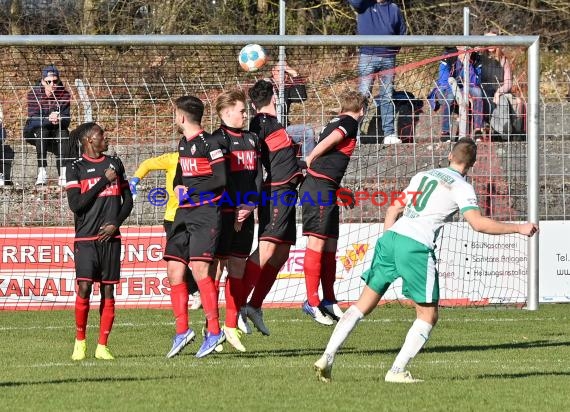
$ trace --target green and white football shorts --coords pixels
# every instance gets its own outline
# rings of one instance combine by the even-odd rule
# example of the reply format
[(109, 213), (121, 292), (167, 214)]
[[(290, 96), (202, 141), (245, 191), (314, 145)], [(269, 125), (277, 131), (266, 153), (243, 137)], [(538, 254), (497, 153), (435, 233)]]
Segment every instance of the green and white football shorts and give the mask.
[(402, 291), (403, 295), (417, 303), (437, 303), (439, 299), (439, 284), (434, 251), (427, 246), (415, 240), (392, 231), (387, 231), (377, 242), (371, 267), (361, 276), (369, 288), (383, 296), (388, 288), (398, 277), (402, 277), (403, 282)]

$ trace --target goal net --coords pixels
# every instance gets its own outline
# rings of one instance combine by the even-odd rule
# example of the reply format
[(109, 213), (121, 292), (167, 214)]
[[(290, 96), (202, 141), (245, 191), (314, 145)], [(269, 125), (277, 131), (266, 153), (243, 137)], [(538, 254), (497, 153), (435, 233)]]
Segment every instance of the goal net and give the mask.
[[(7, 46), (0, 51), (3, 63), (0, 99), (3, 113), (2, 170), (6, 185), (0, 189), (0, 248), (2, 256), (0, 272), (0, 309), (48, 309), (73, 307), (75, 296), (75, 277), (73, 247), (73, 215), (69, 209), (65, 190), (59, 187), (55, 158), (51, 150), (47, 156), (47, 185), (36, 186), (38, 163), (36, 147), (23, 138), (29, 102), (28, 91), (42, 79), (41, 68), (54, 63), (71, 98), (71, 129), (91, 119), (103, 125), (111, 144), (109, 151), (121, 157), (129, 178), (143, 160), (175, 150), (179, 137), (174, 124), (173, 99), (190, 93), (202, 99), (207, 107), (203, 123), (207, 132), (216, 129), (220, 122), (215, 113), (215, 99), (220, 92), (233, 88), (247, 89), (258, 79), (273, 77), (272, 69), (278, 61), (279, 45), (264, 45), (270, 59), (260, 71), (249, 74), (240, 68), (237, 58), (241, 45), (224, 46), (211, 44), (167, 46), (156, 45), (84, 46), (63, 43), (56, 46)], [(436, 88), (440, 63), (450, 58), (442, 46), (413, 46), (403, 48), (397, 57), (392, 100), (396, 129), (402, 144), (384, 145), (381, 118), (372, 99), (362, 124), (358, 143), (342, 185), (363, 193), (355, 209), (342, 209), (337, 256), (337, 298), (342, 302), (356, 301), (364, 285), (359, 276), (369, 267), (376, 241), (381, 233), (387, 203), (372, 195), (376, 192), (388, 194), (402, 190), (415, 172), (445, 166), (452, 142), (442, 142), (443, 103), (436, 109), (428, 96)], [(525, 304), (527, 295), (527, 240), (515, 235), (492, 237), (475, 233), (465, 222), (457, 219), (445, 225), (436, 249), (443, 305)], [(300, 142), (301, 151), (339, 110), (339, 95), (348, 88), (359, 88), (357, 44), (341, 46), (286, 46), (287, 64), (297, 72), (294, 78), (287, 72), (284, 86), (291, 103), (283, 120), (293, 138)], [(527, 183), (525, 129), (490, 129), (490, 108), (479, 114), (471, 94), (463, 117), (455, 100), (449, 102), (450, 138), (460, 132), (460, 122), (467, 121), (467, 134), (473, 134), (476, 116), (483, 116), (483, 129), (478, 146), (478, 160), (469, 177), (476, 190), (483, 215), (509, 221), (524, 220), (527, 213)], [(116, 289), (117, 306), (138, 308), (170, 307), (169, 290), (162, 253), (165, 240), (162, 224), (165, 209), (149, 196), (153, 189), (166, 187), (164, 171), (152, 171), (142, 180), (133, 211), (122, 228), (121, 282)], [(297, 240), (265, 304), (277, 306), (296, 306), (305, 299), (303, 264), (306, 241), (301, 234), (299, 207)], [(525, 49), (504, 48), (513, 66), (513, 95), (525, 104), (527, 96)], [(403, 299), (398, 281), (385, 296), (386, 301)], [(381, 78), (375, 78), (373, 95), (377, 94)], [(484, 44), (477, 51), (483, 54), (488, 51)]]

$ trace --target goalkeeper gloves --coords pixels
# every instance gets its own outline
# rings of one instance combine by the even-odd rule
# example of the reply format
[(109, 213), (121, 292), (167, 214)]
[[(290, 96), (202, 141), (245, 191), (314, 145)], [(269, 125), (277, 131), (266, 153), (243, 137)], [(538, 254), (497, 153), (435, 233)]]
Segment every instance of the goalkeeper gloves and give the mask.
[(129, 187), (134, 200), (136, 198), (137, 194), (137, 185), (140, 181), (141, 180), (137, 177), (132, 177), (129, 182)]

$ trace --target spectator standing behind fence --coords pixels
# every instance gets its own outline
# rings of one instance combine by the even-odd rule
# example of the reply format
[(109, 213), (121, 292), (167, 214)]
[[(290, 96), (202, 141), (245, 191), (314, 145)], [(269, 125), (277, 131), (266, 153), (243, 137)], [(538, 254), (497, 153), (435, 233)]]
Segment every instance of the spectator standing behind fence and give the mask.
[(0, 187), (7, 185), (12, 185), (11, 176), (11, 170), (12, 162), (14, 158), (14, 152), (12, 148), (6, 143), (7, 135), (7, 131), (3, 124), (3, 111), (0, 105)]
[[(460, 108), (460, 117), (459, 138), (468, 136), (465, 118), (467, 111), (468, 105), (471, 104), (472, 118), (473, 138), (478, 141), (482, 139), (483, 119), (483, 102), (480, 76), (481, 72), (480, 57), (478, 53), (473, 53), (464, 46), (457, 46), (459, 54), (453, 68), (449, 81), (456, 100)], [(469, 84), (468, 95), (470, 102), (463, 102), (464, 78), (464, 62), (468, 62)]]
[[(490, 114), (495, 106), (499, 101), (499, 96), (510, 92), (512, 85), (512, 75), (511, 64), (500, 47), (489, 47), (480, 54), (481, 74), (481, 87), (483, 91), (483, 95), (487, 104), (485, 113)], [(499, 32), (495, 30), (491, 30), (484, 36), (496, 36)]]
[(432, 108), (435, 112), (441, 109), (441, 129), (440, 142), (446, 142), (451, 140), (451, 113), (454, 106), (455, 100), (454, 94), (451, 86), (449, 83), (449, 79), (452, 75), (457, 57), (457, 49), (454, 47), (446, 47), (443, 54), (448, 57), (441, 60), (439, 64), (439, 73), (435, 88), (429, 93), (428, 99)]
[[(304, 77), (300, 76), (297, 70), (293, 69), (285, 61), (284, 66), (284, 73), (283, 102), (280, 104), (283, 110), (282, 123), (285, 127), (287, 132), (295, 143), (300, 146), (301, 150), (300, 157), (304, 159), (314, 148), (316, 144), (313, 128), (309, 125), (305, 124), (290, 124), (290, 108), (293, 103), (307, 100), (307, 92)], [(272, 67), (272, 78), (271, 80), (274, 85), (275, 91), (275, 95), (279, 100), (280, 96), (279, 92), (280, 84), (280, 64), (278, 63)]]
[(66, 164), (78, 154), (76, 150), (72, 150), (69, 137), (70, 111), (70, 94), (64, 87), (60, 79), (58, 69), (52, 64), (42, 69), (42, 78), (40, 84), (33, 86), (27, 96), (28, 116), (24, 129), (24, 137), (26, 141), (36, 147), (38, 170), (36, 185), (47, 185), (47, 151), (54, 153), (59, 176), (58, 186), (66, 186)]
[[(513, 80), (512, 67), (511, 63), (500, 47), (490, 47), (481, 53), (480, 61), (481, 67), (481, 86), (485, 103), (484, 112), (488, 119), (489, 124), (493, 132), (497, 132), (492, 135), (492, 141), (501, 141), (505, 138), (510, 139), (513, 133), (523, 133), (524, 104), (521, 98), (513, 95)], [(487, 36), (495, 36), (499, 34), (499, 30), (492, 29), (484, 35)]]
[[(396, 62), (396, 55), (399, 51), (399, 47), (371, 46), (362, 46), (360, 50), (358, 69), (360, 80), (359, 91), (368, 97), (371, 93), (375, 74), (380, 72), (379, 81), (379, 94), (374, 98), (375, 104), (380, 110), (384, 140), (384, 144), (391, 144), (402, 143), (395, 132), (394, 121), (394, 107), (392, 100), (394, 73)], [(399, 7), (390, 0), (349, 0), (350, 5), (358, 12), (357, 21), (357, 35), (405, 35), (407, 31), (404, 20)]]

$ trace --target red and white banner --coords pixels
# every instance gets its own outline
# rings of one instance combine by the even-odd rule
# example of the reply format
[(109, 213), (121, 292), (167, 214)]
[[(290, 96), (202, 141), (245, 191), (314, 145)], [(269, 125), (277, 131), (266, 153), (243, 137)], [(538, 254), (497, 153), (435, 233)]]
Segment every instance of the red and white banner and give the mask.
[[(436, 250), (439, 267), (442, 304), (523, 303), (526, 298), (526, 240), (520, 236), (489, 236), (476, 233), (465, 223), (452, 223), (444, 226), (442, 241)], [(75, 300), (75, 277), (73, 247), (74, 228), (37, 227), (33, 228), (0, 228), (0, 310), (60, 309), (73, 307)], [(169, 288), (166, 272), (166, 262), (161, 259), (165, 238), (162, 226), (122, 227), (121, 281), (116, 287), (115, 294), (117, 307), (147, 308), (152, 307), (170, 308)], [(363, 287), (361, 273), (370, 267), (376, 241), (382, 230), (381, 224), (343, 224), (340, 228), (337, 256), (337, 282), (335, 286), (338, 300), (346, 302), (357, 300)], [(306, 297), (303, 269), (306, 241), (298, 224), (297, 233), (297, 244), (292, 247), (289, 257), (279, 274), (278, 279), (266, 300), (267, 304), (281, 306), (298, 305)], [(399, 279), (384, 297), (388, 300), (403, 299)], [(96, 283), (92, 303), (96, 305), (100, 294)]]

